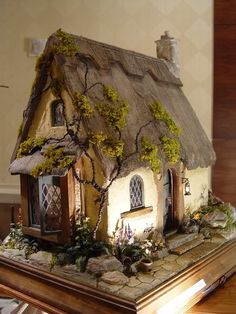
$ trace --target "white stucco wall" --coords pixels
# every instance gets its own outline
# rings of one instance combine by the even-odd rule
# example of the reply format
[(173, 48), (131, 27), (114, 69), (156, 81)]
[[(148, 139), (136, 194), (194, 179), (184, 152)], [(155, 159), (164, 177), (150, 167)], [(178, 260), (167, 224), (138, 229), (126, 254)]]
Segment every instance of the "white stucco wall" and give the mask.
[(153, 211), (150, 213), (139, 216), (141, 217), (124, 218), (124, 222), (125, 224), (129, 223), (132, 230), (137, 235), (141, 235), (144, 229), (151, 226), (151, 225), (156, 226), (157, 218), (157, 204), (158, 200), (157, 189), (154, 179), (153, 173), (150, 169), (140, 168), (135, 171), (131, 172), (128, 176), (119, 179), (115, 181), (109, 190), (108, 207), (108, 234), (111, 235), (114, 230), (118, 220), (121, 218), (121, 213), (125, 212), (130, 210), (129, 186), (130, 180), (134, 175), (138, 175), (142, 177), (144, 184), (144, 201), (145, 207), (153, 206)]
[(189, 196), (184, 196), (184, 200), (185, 208), (189, 208), (192, 210), (197, 209), (200, 205), (205, 204), (207, 203), (208, 195), (209, 184), (208, 175), (208, 168), (199, 168), (190, 171), (186, 171), (185, 177), (190, 179), (189, 180), (189, 181), (191, 189), (191, 195)]

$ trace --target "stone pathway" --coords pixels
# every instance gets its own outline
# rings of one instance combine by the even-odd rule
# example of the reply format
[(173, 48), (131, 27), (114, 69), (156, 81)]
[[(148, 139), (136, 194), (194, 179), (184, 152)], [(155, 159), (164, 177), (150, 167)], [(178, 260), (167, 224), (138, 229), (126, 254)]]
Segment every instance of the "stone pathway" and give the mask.
[(174, 234), (168, 237), (167, 237), (166, 241), (166, 245), (168, 246), (170, 250), (172, 250), (180, 246), (197, 238), (198, 238), (198, 233), (192, 233), (190, 234)]
[[(159, 285), (194, 263), (214, 250), (226, 241), (223, 237), (215, 239), (206, 240), (202, 243), (199, 243), (197, 247), (191, 248), (180, 256), (172, 253), (161, 259), (154, 261), (151, 271), (147, 273), (138, 272), (136, 275), (129, 278), (124, 275), (120, 270), (106, 272), (101, 276), (92, 275), (87, 272), (81, 273), (78, 271), (75, 265), (67, 265), (63, 267), (57, 266), (53, 268), (52, 273), (68, 278), (74, 281), (100, 289), (109, 293), (121, 296), (125, 298), (134, 300), (135, 299), (146, 293)], [(5, 250), (1, 254), (7, 257), (18, 260), (32, 265), (38, 267), (49, 269), (48, 261), (50, 261), (51, 253), (42, 252), (37, 256), (35, 253), (30, 260), (23, 259), (21, 252), (16, 252), (16, 250)], [(178, 244), (183, 245), (183, 237), (178, 235)], [(195, 235), (191, 237), (191, 241), (195, 241), (197, 237)]]
[(203, 237), (199, 237), (195, 239), (175, 248), (170, 251), (173, 253), (179, 255), (181, 255), (194, 248), (203, 243), (204, 241)]
[[(88, 285), (89, 284), (95, 287), (95, 282), (97, 288), (113, 294), (115, 294), (125, 298), (132, 299), (136, 299), (169, 279), (184, 269), (197, 261), (202, 257), (208, 254), (213, 251), (218, 247), (219, 247), (219, 243), (209, 242), (205, 241), (205, 242), (187, 252), (180, 256), (176, 254), (171, 254), (162, 259), (154, 261), (152, 269), (149, 273), (145, 273), (139, 272), (134, 276), (128, 278), (128, 282), (124, 284), (110, 284), (102, 280), (102, 278), (95, 278), (89, 274), (83, 273)], [(117, 282), (118, 278), (113, 280)], [(56, 269), (60, 272), (62, 270)], [(81, 278), (81, 272), (79, 277)]]

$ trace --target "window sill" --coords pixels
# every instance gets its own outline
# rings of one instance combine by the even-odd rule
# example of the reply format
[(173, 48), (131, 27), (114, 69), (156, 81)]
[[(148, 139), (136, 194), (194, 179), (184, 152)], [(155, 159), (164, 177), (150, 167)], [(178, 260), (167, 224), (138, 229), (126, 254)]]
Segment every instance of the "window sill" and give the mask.
[(22, 226), (22, 230), (24, 234), (32, 236), (36, 238), (40, 238), (41, 239), (58, 243), (60, 242), (59, 239), (60, 234), (47, 235), (43, 235), (41, 234), (41, 230), (37, 228), (32, 227)]
[(135, 209), (121, 213), (121, 218), (132, 218), (142, 216), (152, 212), (153, 211), (153, 207), (151, 206), (149, 207), (144, 207), (136, 209)]

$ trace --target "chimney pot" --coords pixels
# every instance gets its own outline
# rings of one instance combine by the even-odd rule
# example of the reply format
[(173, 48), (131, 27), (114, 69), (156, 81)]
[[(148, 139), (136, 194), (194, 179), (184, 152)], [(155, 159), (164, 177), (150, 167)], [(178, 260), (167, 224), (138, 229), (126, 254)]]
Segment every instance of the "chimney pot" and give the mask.
[(171, 37), (169, 31), (165, 31), (164, 33), (159, 40), (155, 41), (156, 45), (156, 49), (157, 55), (158, 58), (166, 60), (167, 65), (172, 74), (179, 78), (180, 67), (179, 62), (179, 54), (178, 41), (173, 37)]

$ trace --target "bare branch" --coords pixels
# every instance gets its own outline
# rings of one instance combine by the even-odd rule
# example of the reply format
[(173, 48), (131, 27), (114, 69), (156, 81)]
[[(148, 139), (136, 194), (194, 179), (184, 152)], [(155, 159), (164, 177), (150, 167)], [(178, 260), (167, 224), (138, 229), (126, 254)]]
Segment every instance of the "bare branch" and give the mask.
[(135, 142), (136, 152), (138, 152), (138, 145), (139, 137), (143, 129), (155, 121), (156, 120), (151, 120), (149, 121), (145, 124), (142, 126), (141, 126), (136, 135)]
[(83, 184), (90, 185), (96, 190), (101, 193), (102, 192), (105, 190), (95, 182), (94, 182), (90, 180), (81, 179), (76, 171), (74, 163), (72, 166), (73, 175), (79, 183)]
[(102, 216), (105, 206), (107, 200), (108, 192), (109, 191), (104, 191), (101, 196), (99, 209), (98, 210), (98, 217), (95, 227), (93, 231), (93, 236), (94, 240), (96, 238), (96, 234), (100, 224), (102, 220)]
[(84, 89), (84, 94), (85, 94), (91, 89), (98, 85), (102, 86), (103, 88), (104, 86), (104, 84), (100, 82), (97, 82), (93, 84), (85, 90)]

